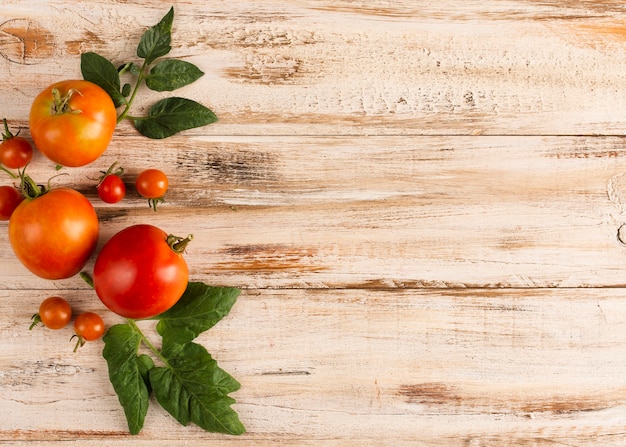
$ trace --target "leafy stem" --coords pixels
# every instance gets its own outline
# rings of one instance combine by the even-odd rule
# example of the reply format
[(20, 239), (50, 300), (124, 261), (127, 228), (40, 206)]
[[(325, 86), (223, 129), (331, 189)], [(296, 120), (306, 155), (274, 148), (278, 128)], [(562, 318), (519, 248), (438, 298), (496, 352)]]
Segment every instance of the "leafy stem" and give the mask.
[[(130, 96), (127, 100), (124, 109), (117, 119), (118, 124), (126, 118), (135, 99), (139, 90), (139, 88), (145, 77), (145, 71), (147, 67), (147, 63), (145, 59), (137, 75), (137, 78), (134, 87)], [(132, 120), (134, 118), (128, 117)]]
[[(145, 84), (148, 89), (158, 92), (173, 91), (194, 82), (204, 75), (198, 67), (187, 61), (175, 59), (163, 59), (171, 50), (171, 34), (174, 11), (171, 7), (167, 14), (155, 25), (147, 29), (141, 36), (136, 53), (143, 61), (140, 66), (131, 61), (117, 68), (106, 58), (93, 52), (81, 53), (81, 71), (84, 79), (100, 86), (109, 94), (116, 108), (124, 107), (116, 120), (118, 124), (125, 119), (131, 120), (136, 129), (144, 136), (155, 139), (163, 139), (185, 130), (203, 126), (216, 122), (218, 118), (210, 109), (199, 103), (189, 99), (178, 97), (169, 97), (161, 100), (152, 105), (147, 116), (133, 116), (129, 113), (141, 86)], [(121, 76), (127, 73), (135, 77), (135, 85), (126, 84), (122, 85)]]
[(128, 325), (130, 325), (133, 330), (139, 337), (139, 342), (144, 344), (152, 353), (168, 367), (171, 368), (171, 365), (169, 365), (168, 360), (162, 355), (161, 351), (157, 349), (154, 345), (144, 334), (136, 323), (136, 321), (132, 319), (126, 319)]

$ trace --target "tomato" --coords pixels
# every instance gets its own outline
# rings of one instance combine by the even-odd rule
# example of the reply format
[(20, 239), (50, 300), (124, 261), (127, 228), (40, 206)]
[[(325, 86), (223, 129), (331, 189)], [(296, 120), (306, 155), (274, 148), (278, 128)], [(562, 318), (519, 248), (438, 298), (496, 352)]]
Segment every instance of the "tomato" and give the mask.
[(152, 225), (140, 224), (125, 228), (113, 236), (102, 248), (95, 262), (93, 280), (96, 293), (101, 300), (109, 309), (123, 317), (137, 319), (150, 318), (160, 314), (172, 307), (181, 297), (187, 286), (189, 276), (187, 264), (182, 255), (186, 245), (192, 239), (191, 235), (184, 239), (167, 234), (162, 230)]
[(146, 198), (153, 199), (163, 197), (168, 189), (168, 179), (165, 173), (157, 169), (146, 169), (139, 174), (136, 180), (136, 188), (139, 194)]
[(93, 83), (82, 80), (67, 80), (50, 85), (36, 97), (31, 107), (29, 122), (32, 137), (37, 148), (48, 158), (59, 165), (74, 167), (83, 166), (94, 161), (105, 151), (111, 140), (117, 123), (117, 113), (112, 100), (105, 90)]
[(163, 197), (168, 189), (168, 178), (166, 174), (160, 170), (156, 169), (146, 169), (137, 176), (135, 184), (137, 191), (140, 195), (148, 199), (149, 205), (156, 211), (157, 204), (164, 201)]
[(0, 221), (8, 221), (15, 208), (20, 204), (23, 199), (23, 197), (19, 191), (15, 188), (11, 186), (0, 186)]
[(105, 176), (97, 188), (98, 195), (102, 201), (112, 204), (120, 201), (124, 198), (126, 191), (126, 187), (122, 179), (118, 175), (110, 174)]
[(75, 336), (78, 340), (73, 352), (76, 352), (78, 348), (83, 346), (86, 341), (93, 341), (102, 337), (105, 330), (105, 325), (103, 319), (97, 314), (93, 312), (83, 312), (75, 319), (74, 324)]
[(5, 131), (3, 135), (3, 139), (0, 145), (0, 163), (6, 167), (12, 169), (16, 169), (24, 167), (31, 161), (33, 154), (33, 150), (29, 141), (24, 138), (11, 133), (8, 127), (7, 120), (4, 118), (4, 125)]
[(57, 296), (53, 296), (45, 299), (40, 305), (38, 314), (32, 315), (33, 322), (30, 327), (30, 330), (39, 323), (42, 323), (46, 328), (57, 330), (65, 327), (71, 319), (72, 315), (72, 311), (68, 302), (63, 298)]
[(37, 276), (47, 279), (59, 279), (71, 277), (80, 271), (86, 263), (96, 247), (99, 233), (99, 225), (98, 218), (93, 207), (87, 198), (77, 191), (67, 188), (58, 188), (50, 190), (35, 198), (26, 198), (19, 204), (10, 217), (8, 228), (10, 242), (15, 254), (25, 267)]

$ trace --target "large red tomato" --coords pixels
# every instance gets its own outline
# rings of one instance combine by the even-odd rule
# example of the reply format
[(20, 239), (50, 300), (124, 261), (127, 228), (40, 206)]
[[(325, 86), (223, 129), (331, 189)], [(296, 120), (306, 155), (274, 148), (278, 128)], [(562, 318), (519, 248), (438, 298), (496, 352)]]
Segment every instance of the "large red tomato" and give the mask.
[(25, 198), (11, 214), (8, 227), (10, 243), (18, 259), (34, 274), (45, 279), (61, 279), (71, 277), (81, 270), (96, 247), (99, 233), (99, 225), (98, 218), (93, 207), (87, 198), (75, 190), (67, 188), (52, 189), (33, 199)]
[(140, 224), (128, 227), (115, 234), (102, 248), (95, 262), (93, 280), (96, 293), (104, 304), (112, 311), (126, 318), (139, 319), (150, 318), (164, 312), (173, 306), (183, 294), (187, 286), (189, 274), (187, 264), (182, 255), (183, 251), (191, 236), (184, 239), (175, 237), (152, 225)]
[(100, 87), (90, 82), (82, 80), (67, 80), (53, 84), (41, 92), (35, 99), (31, 107), (29, 121), (32, 138), (37, 148), (49, 159), (60, 165), (74, 167), (83, 166), (96, 160), (109, 145), (117, 123), (116, 109), (109, 95)]

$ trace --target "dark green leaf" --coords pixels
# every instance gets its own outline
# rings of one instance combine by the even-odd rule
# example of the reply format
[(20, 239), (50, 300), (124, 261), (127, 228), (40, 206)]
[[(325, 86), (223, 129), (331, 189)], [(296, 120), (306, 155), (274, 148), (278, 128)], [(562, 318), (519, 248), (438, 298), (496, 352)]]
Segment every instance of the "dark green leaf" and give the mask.
[(110, 380), (112, 384), (125, 413), (130, 433), (137, 434), (142, 429), (149, 404), (149, 391), (144, 379), (155, 366), (152, 360), (148, 355), (137, 356), (138, 347), (141, 340), (140, 336), (131, 326), (124, 324), (118, 324), (109, 328), (103, 339), (105, 344), (103, 355), (107, 362)]
[(170, 349), (164, 349), (162, 353), (169, 365), (165, 367), (156, 367), (150, 370), (150, 380), (159, 404), (183, 425), (193, 422), (207, 431), (231, 434), (241, 434), (246, 431), (236, 412), (230, 407), (236, 401), (226, 394), (235, 391), (241, 386), (234, 378), (217, 366), (217, 362), (213, 359), (203, 346), (193, 343), (182, 345), (170, 345)]
[(192, 83), (198, 79), (204, 74), (198, 67), (191, 63), (179, 60), (164, 60), (159, 62), (150, 70), (150, 74), (146, 78), (146, 83), (147, 87), (155, 91), (172, 91)]
[(184, 344), (190, 342), (201, 333), (211, 328), (225, 316), (229, 313), (240, 293), (240, 289), (223, 287), (212, 287), (200, 282), (190, 282), (185, 292), (175, 306), (158, 317), (157, 330), (162, 337), (164, 344), (169, 343)]
[(154, 60), (169, 53), (171, 49), (171, 32), (174, 15), (173, 6), (166, 15), (161, 20), (158, 24), (145, 31), (141, 37), (137, 50), (137, 56), (145, 60), (146, 65), (150, 65)]
[(210, 124), (217, 121), (217, 117), (211, 110), (200, 104), (192, 100), (176, 97), (162, 99), (152, 106), (147, 117), (137, 118), (132, 118), (136, 128), (141, 134), (150, 138), (157, 139), (167, 138), (181, 131)]
[(122, 90), (121, 92), (124, 97), (128, 97), (131, 93), (131, 86), (129, 83), (125, 83), (122, 88)]
[(112, 99), (116, 109), (127, 102), (120, 91), (120, 81), (118, 72), (114, 65), (107, 59), (93, 52), (81, 53), (81, 71), (84, 79), (91, 82), (95, 83), (106, 91)]

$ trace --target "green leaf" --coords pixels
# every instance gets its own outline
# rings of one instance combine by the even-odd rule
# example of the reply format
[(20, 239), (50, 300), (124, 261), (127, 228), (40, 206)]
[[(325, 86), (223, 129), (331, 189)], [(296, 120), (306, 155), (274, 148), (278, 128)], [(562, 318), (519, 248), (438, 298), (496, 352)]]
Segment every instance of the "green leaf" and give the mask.
[(163, 350), (162, 354), (167, 361), (167, 367), (156, 367), (150, 370), (150, 380), (157, 400), (161, 406), (183, 425), (193, 422), (205, 430), (235, 435), (244, 433), (245, 429), (237, 414), (230, 406), (236, 401), (226, 394), (235, 391), (241, 386), (234, 378), (217, 366), (217, 362), (213, 359), (203, 346), (195, 343), (189, 343), (184, 345), (168, 345), (171, 347)]
[(81, 53), (81, 71), (84, 79), (96, 84), (105, 90), (112, 99), (116, 108), (125, 104), (126, 100), (120, 91), (120, 80), (118, 72), (114, 65), (107, 59), (93, 52)]
[(198, 67), (191, 63), (179, 60), (164, 60), (159, 62), (150, 70), (150, 74), (145, 78), (147, 87), (155, 91), (172, 91), (194, 82), (204, 74)]
[(131, 326), (124, 324), (119, 324), (111, 326), (103, 338), (105, 344), (103, 355), (107, 362), (110, 380), (112, 384), (125, 413), (130, 433), (135, 434), (139, 433), (143, 426), (149, 403), (149, 390), (144, 377), (149, 377), (149, 371), (154, 370), (154, 364), (151, 358), (146, 355), (137, 356), (138, 347), (141, 341), (141, 336)]
[(217, 121), (217, 117), (211, 110), (200, 104), (192, 100), (176, 97), (161, 100), (154, 104), (151, 108), (147, 117), (128, 117), (133, 121), (136, 128), (141, 134), (150, 138), (157, 139), (167, 138), (181, 131), (210, 124)]
[(144, 59), (146, 65), (150, 65), (154, 60), (169, 53), (171, 49), (171, 32), (174, 15), (173, 6), (166, 15), (161, 20), (158, 24), (145, 31), (141, 37), (137, 50), (137, 56)]
[(175, 343), (181, 345), (191, 341), (201, 333), (211, 328), (229, 313), (241, 291), (235, 288), (219, 287), (212, 287), (200, 282), (190, 282), (185, 292), (175, 306), (157, 317), (160, 321), (157, 325), (157, 331), (163, 338), (163, 344)]

